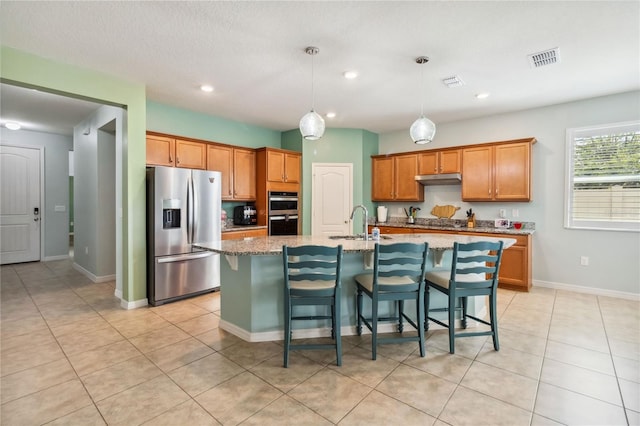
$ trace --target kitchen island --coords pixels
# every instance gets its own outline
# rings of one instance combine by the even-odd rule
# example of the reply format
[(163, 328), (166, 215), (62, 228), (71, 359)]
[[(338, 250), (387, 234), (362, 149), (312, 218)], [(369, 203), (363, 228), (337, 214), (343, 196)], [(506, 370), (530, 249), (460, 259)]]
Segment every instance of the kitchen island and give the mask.
[[(343, 246), (342, 283), (342, 335), (355, 335), (356, 312), (355, 305), (356, 286), (353, 277), (372, 266), (372, 258), (375, 242), (342, 238), (302, 236), (273, 236), (197, 243), (193, 246), (222, 254), (220, 267), (221, 295), (220, 327), (244, 340), (253, 342), (283, 340), (283, 274), (282, 245), (294, 246), (309, 245)], [(503, 240), (506, 248), (515, 243), (515, 239), (436, 234), (398, 235), (386, 236), (378, 242), (384, 244), (400, 242), (429, 242), (428, 270), (448, 269), (451, 264), (451, 251), (454, 242), (466, 243), (483, 240)], [(328, 329), (325, 323), (304, 322), (308, 328), (294, 328), (294, 337), (316, 337), (328, 335)], [(484, 300), (476, 297), (469, 307), (470, 314), (483, 315), (485, 308)], [(433, 293), (431, 307), (446, 306), (445, 296)], [(415, 305), (407, 302), (405, 311), (415, 315)], [(385, 324), (380, 331), (393, 331), (393, 324)], [(370, 306), (364, 305), (365, 312), (369, 312)], [(390, 304), (386, 309), (393, 309)], [(306, 307), (311, 310), (319, 308)]]

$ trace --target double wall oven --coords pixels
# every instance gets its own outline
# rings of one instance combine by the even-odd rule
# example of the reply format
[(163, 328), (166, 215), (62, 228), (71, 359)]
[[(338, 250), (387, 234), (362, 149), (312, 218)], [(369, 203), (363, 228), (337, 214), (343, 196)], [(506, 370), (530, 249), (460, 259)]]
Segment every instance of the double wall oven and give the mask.
[(268, 225), (269, 235), (298, 235), (298, 217), (299, 213), (298, 204), (298, 192), (269, 191), (268, 196)]

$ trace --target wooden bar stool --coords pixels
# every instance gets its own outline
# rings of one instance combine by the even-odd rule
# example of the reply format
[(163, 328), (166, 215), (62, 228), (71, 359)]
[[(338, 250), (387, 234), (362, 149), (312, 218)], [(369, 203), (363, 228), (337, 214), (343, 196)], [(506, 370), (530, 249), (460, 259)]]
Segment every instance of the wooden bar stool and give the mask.
[[(288, 367), (289, 351), (296, 350), (335, 349), (338, 367), (342, 365), (341, 331), (340, 333), (341, 274), (343, 251), (342, 244), (336, 247), (316, 246), (311, 245), (296, 247), (289, 247), (285, 245), (283, 249), (284, 281), (284, 368)], [(305, 320), (331, 320), (331, 336), (334, 344), (291, 344), (292, 336), (292, 321), (302, 321)], [(294, 315), (294, 306), (327, 306), (329, 313), (322, 315)]]

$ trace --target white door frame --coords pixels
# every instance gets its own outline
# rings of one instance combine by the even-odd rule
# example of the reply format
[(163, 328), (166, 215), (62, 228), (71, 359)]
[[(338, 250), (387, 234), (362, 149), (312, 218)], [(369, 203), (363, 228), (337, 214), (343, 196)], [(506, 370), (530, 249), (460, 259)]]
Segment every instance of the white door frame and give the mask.
[(34, 149), (39, 151), (39, 173), (40, 177), (39, 181), (40, 203), (40, 238), (39, 245), (40, 257), (39, 261), (44, 261), (45, 256), (44, 249), (44, 239), (46, 222), (45, 217), (46, 206), (45, 205), (44, 182), (44, 175), (45, 171), (44, 167), (45, 155), (45, 147), (41, 145), (17, 145), (5, 143), (0, 140), (0, 145), (8, 147), (26, 149)]
[[(349, 200), (349, 211), (351, 211), (353, 207), (353, 163), (312, 163), (312, 187), (311, 210), (312, 211), (311, 218), (311, 233), (313, 236), (316, 224), (316, 219), (313, 213), (314, 211), (318, 211), (317, 206), (314, 206), (315, 195), (317, 188), (315, 188), (315, 177), (317, 169), (323, 167), (347, 167), (349, 170), (349, 186), (348, 190), (350, 195)], [(348, 226), (351, 227), (350, 220)], [(349, 234), (352, 232), (346, 232)]]

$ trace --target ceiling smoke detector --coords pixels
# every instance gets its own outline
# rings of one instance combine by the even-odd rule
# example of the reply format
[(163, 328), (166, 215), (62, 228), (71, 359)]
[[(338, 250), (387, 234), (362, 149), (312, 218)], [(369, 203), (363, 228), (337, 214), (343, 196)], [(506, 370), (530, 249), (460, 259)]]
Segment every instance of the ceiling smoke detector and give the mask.
[(456, 75), (449, 77), (445, 78), (442, 80), (445, 85), (450, 88), (463, 86), (466, 84), (457, 76)]
[(529, 62), (532, 68), (536, 68), (557, 63), (560, 61), (559, 48), (555, 48), (536, 53), (528, 55)]

